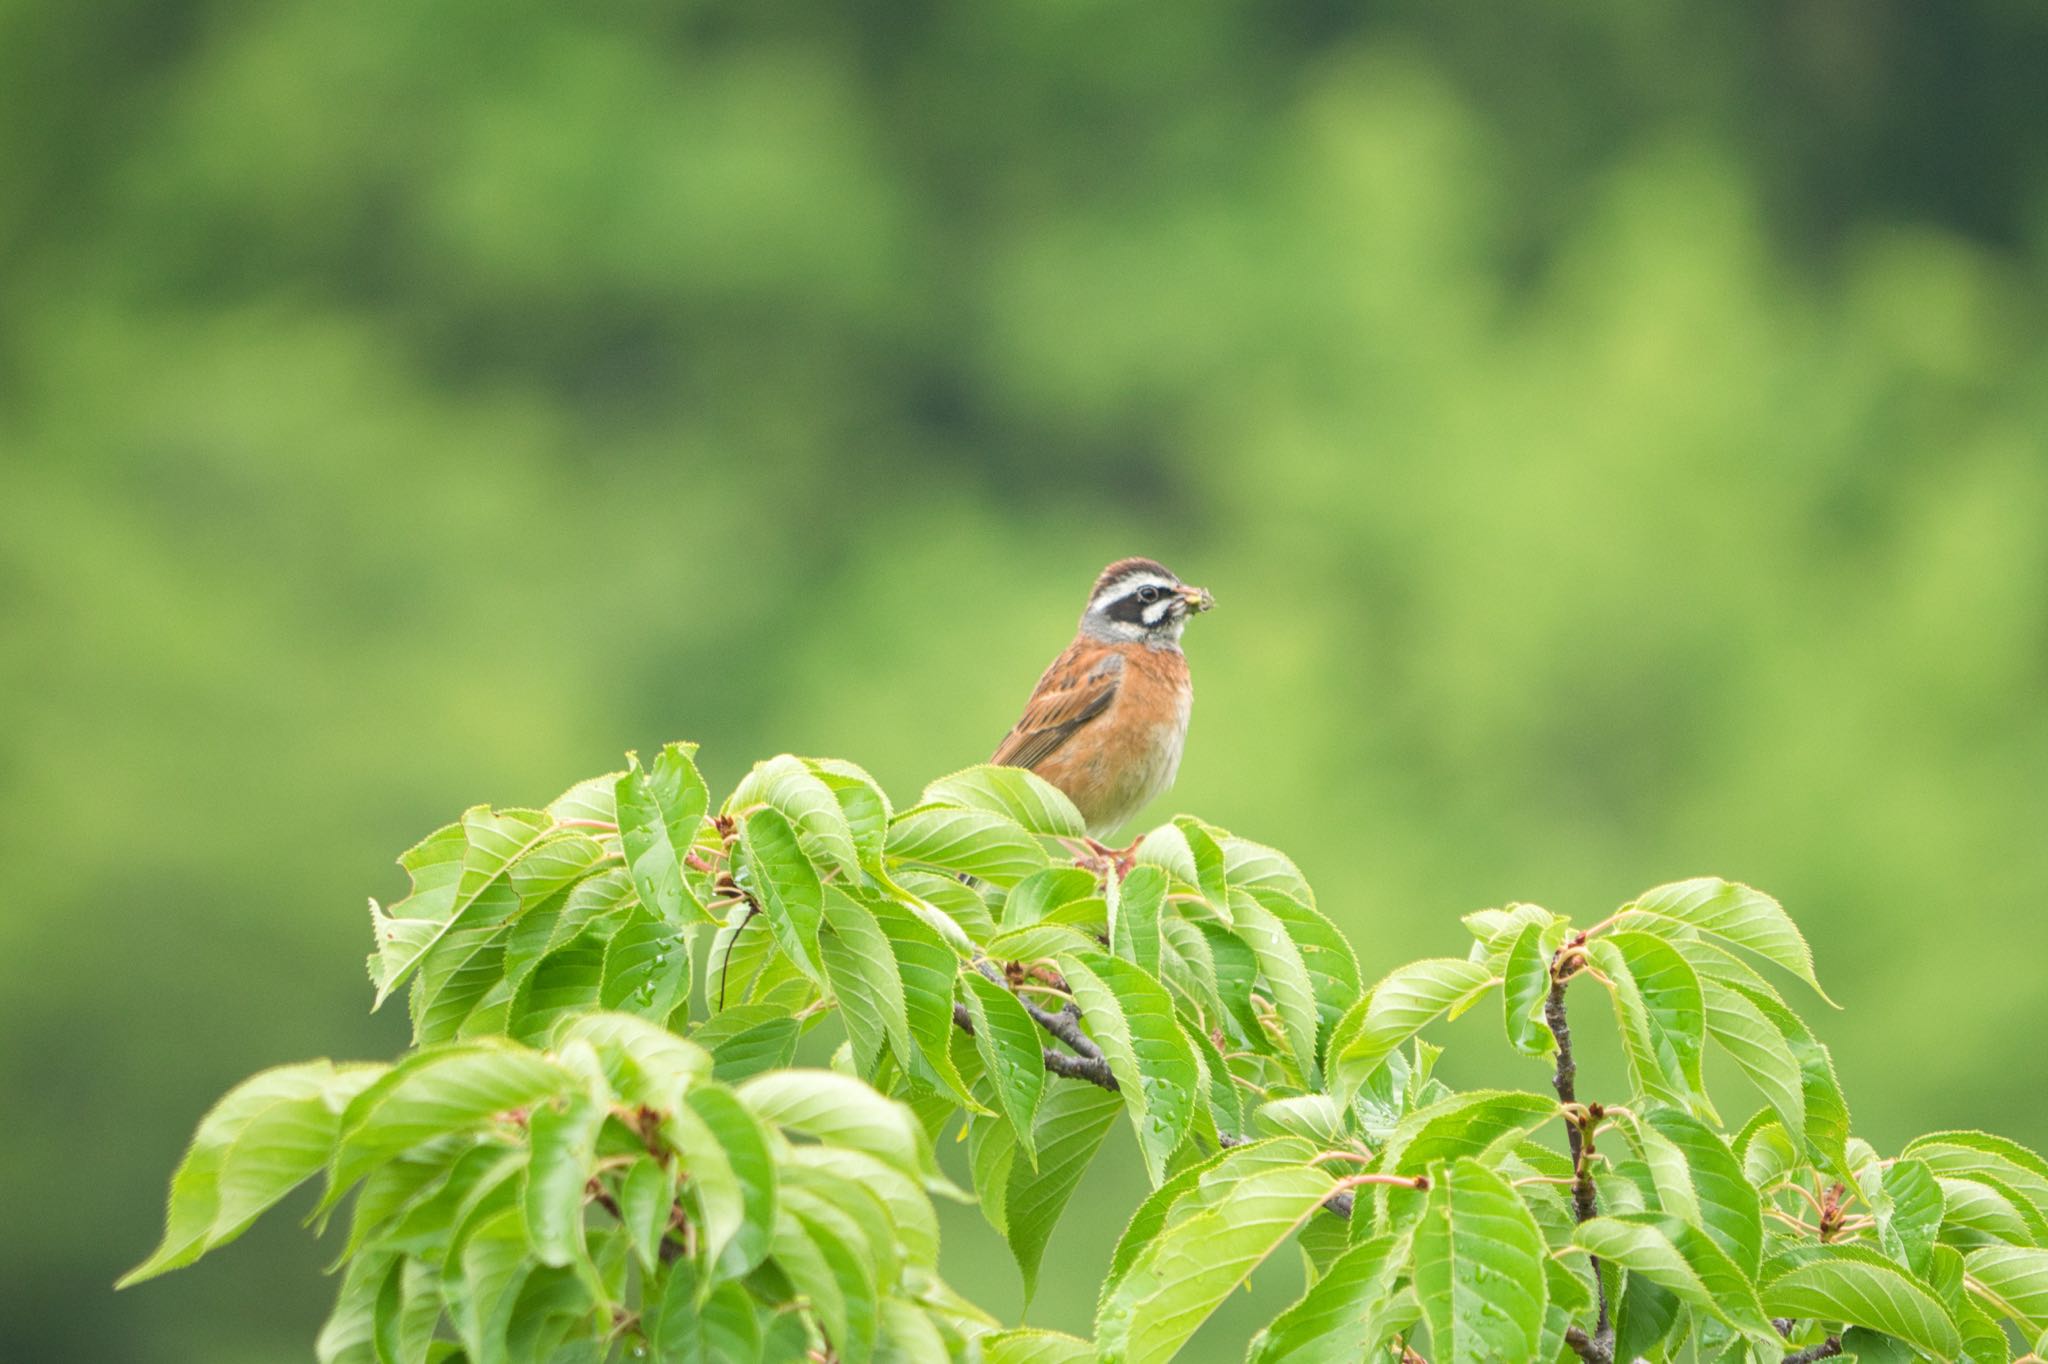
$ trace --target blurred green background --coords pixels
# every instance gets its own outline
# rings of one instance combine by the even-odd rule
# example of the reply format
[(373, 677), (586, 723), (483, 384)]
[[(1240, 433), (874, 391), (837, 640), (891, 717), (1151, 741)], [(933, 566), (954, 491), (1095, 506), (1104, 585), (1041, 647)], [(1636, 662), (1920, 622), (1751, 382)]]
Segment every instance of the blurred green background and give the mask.
[[(115, 1298), (108, 1285), (157, 1235), (164, 1183), (197, 1116), (235, 1079), (288, 1058), (393, 1054), (403, 1014), (367, 1015), (365, 895), (398, 889), (392, 855), (469, 802), (532, 803), (667, 737), (699, 738), (715, 784), (778, 749), (854, 758), (901, 796), (990, 750), (1111, 556), (1156, 554), (1221, 601), (1188, 637), (1200, 700), (1175, 805), (1293, 851), (1375, 975), (1408, 956), (1463, 951), (1458, 913), (1519, 898), (1594, 917), (1650, 882), (1715, 871), (1774, 890), (1807, 928), (1843, 1013), (1820, 1018), (1863, 1133), (1884, 1147), (1938, 1125), (2048, 1138), (2048, 100), (2048, 11), (2034, 0), (1592, 0), (1578, 5), (1001, 2), (544, 6), (0, 0), (0, 1339), (8, 1358), (185, 1361), (301, 1359), (331, 1292), (321, 1246), (282, 1217), (194, 1270)], [(1125, 1136), (1064, 1227), (1034, 1320), (1080, 1327), (1138, 1177)], [(948, 1222), (952, 1277), (1001, 1313), (1018, 1306), (1006, 1255), (967, 1210)], [(1263, 1283), (1190, 1357), (1228, 1360), (1287, 1285)], [(1474, 1075), (1502, 1048), (1486, 1022), (1447, 1033)]]

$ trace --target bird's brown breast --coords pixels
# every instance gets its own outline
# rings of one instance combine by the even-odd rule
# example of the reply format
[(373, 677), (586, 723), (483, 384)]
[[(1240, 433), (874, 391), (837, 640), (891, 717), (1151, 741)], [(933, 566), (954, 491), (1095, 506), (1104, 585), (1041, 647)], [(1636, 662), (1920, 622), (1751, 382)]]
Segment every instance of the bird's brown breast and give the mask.
[(1087, 658), (1062, 658), (1071, 666), (1087, 662), (1089, 672), (1115, 672), (1116, 690), (1103, 710), (1032, 766), (1036, 773), (1064, 791), (1094, 830), (1106, 832), (1120, 824), (1173, 781), (1190, 717), (1191, 689), (1187, 660), (1179, 651), (1154, 649), (1137, 644), (1090, 644)]

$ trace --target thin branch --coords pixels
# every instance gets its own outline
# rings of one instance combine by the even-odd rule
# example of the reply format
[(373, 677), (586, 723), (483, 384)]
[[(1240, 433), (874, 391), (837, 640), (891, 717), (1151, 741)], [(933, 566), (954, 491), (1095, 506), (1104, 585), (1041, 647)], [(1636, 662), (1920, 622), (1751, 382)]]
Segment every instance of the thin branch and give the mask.
[(1044, 1048), (1042, 1055), (1044, 1067), (1049, 1073), (1068, 1078), (1084, 1080), (1107, 1090), (1116, 1091), (1121, 1088), (1105, 1061), (1098, 1058), (1075, 1057), (1051, 1048)]
[(1816, 1361), (1833, 1357), (1842, 1353), (1843, 1347), (1840, 1337), (1831, 1335), (1820, 1343), (1803, 1350), (1785, 1355), (1782, 1364), (1812, 1364)]
[[(1565, 954), (1581, 944), (1567, 944), (1553, 961), (1551, 987), (1544, 1005), (1544, 1019), (1557, 1044), (1553, 1086), (1562, 1104), (1577, 1105), (1576, 1070), (1565, 1006), (1565, 991), (1571, 972), (1558, 970)], [(1567, 1331), (1566, 1342), (1588, 1364), (1613, 1364), (1614, 1335), (1607, 1293), (1598, 1257), (1589, 1257), (1596, 1289), (1598, 1309), (1595, 1329), (1590, 1337), (1574, 1326)], [(1584, 1124), (1572, 1123), (1568, 1128), (1568, 1142), (1574, 1170), (1573, 1203), (1575, 1218), (1580, 1224), (1597, 1215), (1597, 1197), (1588, 1158), (1592, 1153), (1592, 1118), (1598, 1114), (1589, 1108), (1589, 1121)]]
[[(1042, 1060), (1046, 1072), (1062, 1077), (1082, 1080), (1110, 1091), (1118, 1091), (1120, 1087), (1099, 1049), (1078, 1030), (1079, 1010), (1072, 1007), (1058, 1015), (1050, 1014), (1019, 997), (1029, 1014), (1052, 1035), (1070, 1043), (1068, 1033), (1087, 1048), (1087, 1053), (1075, 1056), (1050, 1047), (1042, 1049)], [(954, 1023), (971, 1037), (975, 1030), (970, 1012), (964, 1004), (956, 1002), (953, 1011)], [(976, 964), (987, 968), (982, 973), (999, 984), (1003, 983), (999, 973), (985, 962)]]
[[(1102, 1062), (1104, 1058), (1099, 1048), (1080, 1028), (1081, 1013), (1078, 1005), (1070, 1002), (1057, 1014), (1046, 1011), (1024, 996), (1018, 994), (1019, 1001), (1035, 1022), (1078, 1055), (1091, 1061)], [(1007, 989), (1009, 985), (1002, 972), (993, 962), (983, 958), (974, 963), (977, 970), (987, 979)]]

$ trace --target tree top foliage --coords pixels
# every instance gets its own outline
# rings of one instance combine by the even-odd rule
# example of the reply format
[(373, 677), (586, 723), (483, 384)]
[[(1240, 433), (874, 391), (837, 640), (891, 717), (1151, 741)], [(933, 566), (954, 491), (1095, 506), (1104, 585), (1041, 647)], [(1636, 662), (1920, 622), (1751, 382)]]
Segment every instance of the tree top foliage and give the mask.
[[(302, 1182), (322, 1176), (317, 1228), (348, 1204), (338, 1300), (316, 1346), (323, 1364), (609, 1360), (982, 1360), (994, 1364), (1171, 1359), (1252, 1271), (1291, 1244), (1307, 1268), (1307, 1291), (1250, 1341), (1248, 1360), (1586, 1361), (2011, 1360), (2048, 1343), (2048, 1161), (2012, 1141), (1976, 1132), (1936, 1132), (1885, 1158), (1856, 1136), (1827, 1052), (1773, 978), (1821, 991), (1807, 943), (1777, 900), (1743, 885), (1708, 877), (1656, 887), (1590, 925), (1523, 903), (1468, 915), (1469, 948), (1369, 978), (1288, 857), (1186, 815), (1155, 828), (1122, 857), (1100, 850), (1063, 794), (1020, 769), (977, 767), (935, 781), (904, 810), (852, 763), (781, 756), (759, 763), (716, 808), (685, 743), (528, 810), (474, 807), (400, 856), (411, 894), (371, 910), (376, 1001), (405, 993), (414, 1046), (392, 1064), (290, 1064), (245, 1080), (206, 1114), (174, 1179), (162, 1245), (122, 1283), (149, 1279), (227, 1243)], [(1117, 1241), (1089, 1340), (998, 1322), (942, 1279), (934, 1199), (972, 1200), (1010, 1246), (1029, 1298), (1050, 1236), (1089, 1165), (1119, 1122), (1131, 1127), (1149, 1184)], [(1437, 1076), (1430, 1024), (1484, 1004), (1533, 1070), (1529, 1089), (1457, 1091)], [(1580, 1078), (1567, 1002), (1606, 997), (1627, 1073)], [(1761, 1100), (1747, 1116), (1710, 1096), (1708, 1059)], [(966, 1139), (969, 1188), (942, 1171), (934, 1142), (950, 1129)], [(798, 1066), (799, 1045), (817, 1033), (830, 1066)]]

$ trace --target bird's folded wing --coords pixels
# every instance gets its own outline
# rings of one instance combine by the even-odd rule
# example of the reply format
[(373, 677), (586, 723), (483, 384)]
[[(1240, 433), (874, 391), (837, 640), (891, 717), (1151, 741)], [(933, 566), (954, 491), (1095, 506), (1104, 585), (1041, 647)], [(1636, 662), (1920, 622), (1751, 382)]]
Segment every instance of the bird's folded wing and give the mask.
[(991, 761), (999, 765), (1034, 768), (1061, 748), (1072, 736), (1107, 710), (1117, 694), (1124, 660), (1114, 652), (1076, 645), (1062, 654), (1045, 673), (1019, 721), (997, 749)]

